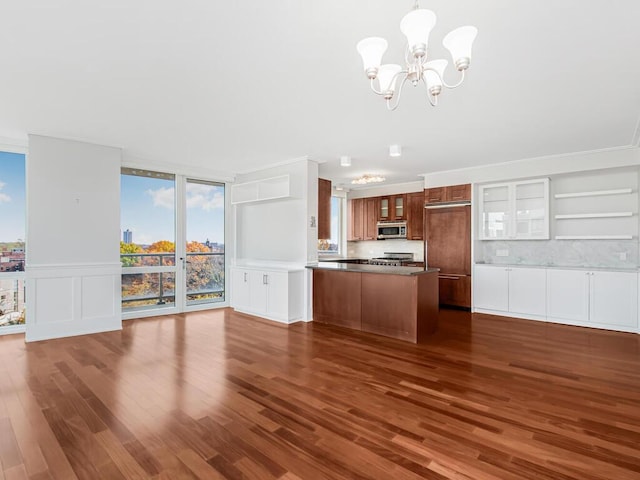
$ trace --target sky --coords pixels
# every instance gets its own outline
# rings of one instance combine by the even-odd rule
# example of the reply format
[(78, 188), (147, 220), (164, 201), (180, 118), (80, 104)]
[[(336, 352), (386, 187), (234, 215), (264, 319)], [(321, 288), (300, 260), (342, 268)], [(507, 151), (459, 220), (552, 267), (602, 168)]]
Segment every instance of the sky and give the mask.
[[(167, 240), (175, 242), (175, 189), (174, 180), (128, 175), (121, 175), (121, 233), (127, 229), (131, 231), (133, 243), (147, 245), (160, 240)], [(217, 243), (224, 243), (224, 186), (187, 182), (187, 241), (197, 241), (203, 243), (207, 240)]]
[(14, 242), (19, 239), (24, 240), (25, 236), (26, 215), (25, 208), (25, 156), (22, 154), (0, 152), (0, 242)]

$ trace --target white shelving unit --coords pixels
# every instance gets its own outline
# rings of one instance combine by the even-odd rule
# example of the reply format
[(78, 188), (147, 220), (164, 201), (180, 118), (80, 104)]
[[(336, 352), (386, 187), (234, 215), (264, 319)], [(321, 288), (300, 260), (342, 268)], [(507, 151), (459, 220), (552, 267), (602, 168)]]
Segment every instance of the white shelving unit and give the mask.
[(231, 186), (231, 202), (233, 205), (247, 203), (264, 201), (290, 197), (290, 175), (283, 175), (275, 177), (237, 184)]
[(559, 190), (554, 195), (554, 240), (630, 240), (638, 236), (637, 178), (619, 171), (619, 173), (599, 176), (589, 175), (564, 181), (560, 180), (556, 181), (556, 185)]

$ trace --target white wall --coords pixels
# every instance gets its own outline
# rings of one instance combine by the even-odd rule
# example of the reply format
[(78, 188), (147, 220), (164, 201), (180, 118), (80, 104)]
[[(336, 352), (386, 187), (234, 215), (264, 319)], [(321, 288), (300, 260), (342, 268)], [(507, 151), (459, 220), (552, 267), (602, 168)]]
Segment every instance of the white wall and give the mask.
[(637, 165), (640, 165), (640, 148), (625, 148), (551, 156), (455, 170), (431, 173), (425, 174), (424, 188), (451, 185), (499, 181), (507, 179), (520, 179), (563, 174), (567, 173)]
[[(236, 229), (236, 258), (238, 262), (260, 260), (258, 261), (287, 262), (302, 265), (317, 258), (317, 163), (304, 159), (292, 163), (238, 176), (235, 183), (240, 183), (279, 176), (287, 173), (290, 177), (290, 198), (235, 205)], [(316, 225), (311, 227), (311, 216), (316, 217)]]
[(121, 329), (120, 303), (119, 220), (121, 149), (34, 135), (30, 135), (27, 162), (27, 250), (26, 254), (27, 300), (26, 341)]

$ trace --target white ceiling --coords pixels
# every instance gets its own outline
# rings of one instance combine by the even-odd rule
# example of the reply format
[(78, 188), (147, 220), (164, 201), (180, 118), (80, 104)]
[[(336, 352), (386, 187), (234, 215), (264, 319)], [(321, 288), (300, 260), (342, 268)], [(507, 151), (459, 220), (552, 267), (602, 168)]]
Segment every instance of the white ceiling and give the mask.
[[(384, 61), (400, 62), (404, 46), (398, 22), (413, 5), (413, 0), (254, 0), (232, 1), (208, 0), (0, 0), (0, 135), (12, 137), (35, 133), (122, 147), (126, 157), (206, 169), (227, 176), (306, 156), (321, 163), (320, 175), (343, 185), (362, 173), (381, 173), (392, 183), (419, 180), (418, 174), (535, 157), (634, 145), (640, 110), (640, 3), (636, 0), (436, 0), (420, 2), (439, 16), (431, 37), (430, 58), (449, 57), (440, 42), (446, 33), (459, 25), (474, 24), (479, 31), (467, 80), (461, 88), (444, 92), (436, 109), (429, 106), (423, 91), (407, 85), (399, 109), (388, 113), (381, 99), (371, 92), (354, 45), (363, 37), (374, 35), (385, 36), (391, 45)], [(402, 158), (388, 158), (388, 146), (394, 142), (403, 145)], [(353, 157), (353, 167), (341, 169), (338, 159), (341, 154)], [(449, 71), (452, 84), (458, 72)]]

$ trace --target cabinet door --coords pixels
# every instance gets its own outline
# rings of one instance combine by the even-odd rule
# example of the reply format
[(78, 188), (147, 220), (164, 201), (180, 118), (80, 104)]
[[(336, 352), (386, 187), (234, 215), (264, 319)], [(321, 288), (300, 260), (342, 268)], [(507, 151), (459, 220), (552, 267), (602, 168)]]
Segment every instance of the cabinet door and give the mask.
[(231, 271), (231, 307), (239, 309), (248, 309), (250, 305), (250, 286), (249, 279), (250, 271), (245, 269), (237, 268), (233, 268)]
[(455, 306), (469, 308), (471, 307), (471, 276), (465, 275), (441, 274), (439, 277), (439, 301), (441, 305)]
[(412, 240), (424, 240), (424, 192), (418, 192), (416, 193), (411, 193), (407, 195), (407, 239)]
[(284, 272), (274, 272), (270, 271), (265, 273), (267, 286), (267, 314), (271, 317), (283, 320), (288, 320), (289, 311), (288, 304), (289, 297), (288, 290), (288, 273)]
[(479, 204), (480, 218), (479, 226), (480, 232), (480, 239), (484, 240), (497, 239), (505, 239), (510, 237), (509, 219), (509, 215), (511, 208), (509, 184), (499, 184), (501, 185), (480, 186), (480, 200)]
[(590, 322), (607, 325), (613, 325), (629, 327), (635, 327), (638, 323), (638, 273), (624, 272), (598, 272), (591, 272), (590, 279)]
[(381, 221), (391, 220), (391, 201), (390, 197), (379, 197), (379, 211), (378, 216)]
[(432, 203), (441, 203), (445, 201), (445, 187), (436, 187), (434, 188), (430, 188), (425, 190), (425, 202), (429, 204)]
[(587, 322), (589, 318), (589, 272), (578, 270), (549, 269), (547, 272), (547, 317), (560, 320), (569, 320), (581, 322)]
[(442, 274), (471, 274), (471, 206), (458, 206), (444, 208), (426, 209), (425, 220), (427, 265), (431, 267), (440, 268)]
[(364, 199), (354, 199), (348, 201), (347, 241), (356, 241), (364, 239)]
[(249, 303), (249, 307), (250, 311), (260, 314), (265, 314), (267, 311), (267, 274), (263, 271), (255, 270), (251, 270), (248, 275), (249, 279), (250, 298)]
[(474, 268), (473, 281), (473, 300), (474, 308), (501, 311), (508, 311), (508, 303), (509, 299), (508, 290), (508, 271), (505, 267), (483, 266), (477, 266)]
[(548, 192), (548, 178), (536, 181), (518, 182), (514, 183), (514, 207), (515, 227), (514, 229), (515, 237), (521, 239), (549, 239)]
[(406, 220), (407, 216), (407, 212), (406, 207), (407, 204), (406, 199), (406, 195), (402, 194), (403, 195), (396, 195), (391, 197), (392, 207), (392, 218), (396, 220)]
[(364, 198), (364, 240), (377, 240), (377, 232), (378, 210), (378, 198)]
[(509, 311), (515, 313), (542, 316), (546, 316), (546, 270), (542, 268), (509, 268)]
[(449, 202), (462, 201), (471, 201), (471, 184), (463, 184), (461, 185), (456, 185), (445, 187), (445, 201)]

